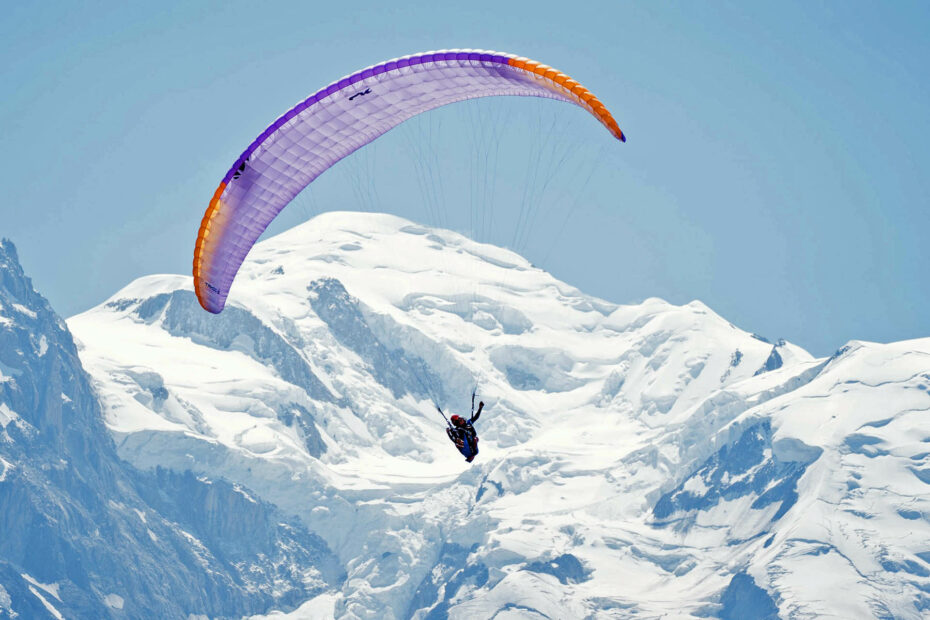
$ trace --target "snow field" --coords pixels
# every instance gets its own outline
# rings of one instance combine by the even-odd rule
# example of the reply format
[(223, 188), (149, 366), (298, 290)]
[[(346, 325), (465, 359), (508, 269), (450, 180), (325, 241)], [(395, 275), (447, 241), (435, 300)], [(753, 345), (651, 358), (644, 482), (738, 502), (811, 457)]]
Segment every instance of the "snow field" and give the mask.
[[(744, 573), (762, 590), (751, 592), (786, 615), (918, 617), (930, 608), (930, 505), (930, 339), (885, 345), (853, 342), (832, 360), (817, 360), (790, 342), (769, 343), (735, 327), (699, 302), (676, 307), (656, 298), (625, 307), (589, 297), (504, 250), (382, 214), (328, 213), (256, 246), (240, 272), (223, 315), (209, 316), (195, 305), (187, 276), (154, 276), (136, 281), (96, 308), (68, 320), (124, 458), (144, 468), (156, 464), (230, 480), (299, 517), (326, 541), (348, 570), (343, 588), (309, 601), (290, 617), (426, 618), (431, 611), (454, 618), (703, 616), (720, 613)], [(448, 443), (433, 398), (450, 413), (467, 411), (474, 384), (487, 405), (479, 422), (481, 455), (469, 467)]]

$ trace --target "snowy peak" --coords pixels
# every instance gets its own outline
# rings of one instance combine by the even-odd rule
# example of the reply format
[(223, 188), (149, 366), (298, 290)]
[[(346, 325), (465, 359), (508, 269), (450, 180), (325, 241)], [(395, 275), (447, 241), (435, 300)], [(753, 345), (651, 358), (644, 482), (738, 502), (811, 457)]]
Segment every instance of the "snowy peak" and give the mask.
[[(334, 459), (346, 445), (371, 445), (369, 429), (382, 415), (412, 417), (404, 425), (425, 432), (431, 402), (458, 405), (478, 382), (487, 398), (519, 420), (491, 430), (488, 438), (512, 443), (526, 438), (527, 426), (550, 412), (590, 405), (630, 410), (664, 425), (667, 416), (685, 412), (708, 393), (784, 364), (778, 352), (787, 346), (766, 344), (735, 328), (698, 301), (679, 308), (656, 298), (625, 308), (587, 296), (505, 250), (474, 242), (454, 232), (428, 229), (393, 216), (373, 214), (328, 213), (255, 247), (230, 296), (229, 310), (214, 318), (197, 310), (187, 277), (153, 276), (132, 283), (101, 306), (71, 320), (72, 327), (87, 344), (106, 334), (122, 343), (97, 354), (90, 345), (83, 357), (101, 383), (111, 428), (129, 431), (141, 428), (170, 428), (218, 439), (230, 418), (218, 403), (234, 394), (241, 410), (257, 411), (262, 432), (248, 431), (259, 445), (277, 445), (294, 459), (305, 460), (301, 433), (280, 424), (300, 408), (332, 428), (320, 435)], [(135, 380), (147, 359), (153, 364), (141, 372), (159, 380), (188, 414), (151, 416), (152, 406), (138, 407), (139, 396), (129, 396), (123, 387), (136, 382), (140, 394), (151, 389)], [(242, 381), (242, 364), (252, 365), (248, 391), (226, 388)], [(376, 387), (376, 392), (357, 401), (352, 394), (361, 385)], [(389, 453), (408, 458), (412, 446), (403, 441)], [(791, 364), (811, 357), (795, 346), (788, 356)], [(114, 391), (100, 378), (120, 375)], [(544, 394), (549, 400), (541, 411), (538, 400)], [(412, 452), (432, 461), (430, 451)], [(345, 415), (365, 422), (360, 428)], [(429, 444), (421, 434), (414, 443)]]
[[(792, 343), (767, 341), (734, 326), (698, 301), (678, 307), (656, 298), (624, 307), (588, 296), (507, 251), (387, 215), (328, 213), (256, 246), (242, 267), (223, 315), (213, 316), (198, 308), (186, 277), (160, 276), (140, 279), (97, 308), (70, 319), (122, 456), (143, 469), (160, 465), (241, 484), (300, 520), (326, 541), (346, 568), (347, 580), (309, 607), (337, 617), (490, 617), (512, 613), (561, 617), (662, 616), (816, 615), (826, 608), (918, 618), (930, 570), (922, 544), (927, 476), (921, 416), (926, 412), (927, 341), (880, 345), (852, 343), (832, 359), (815, 359)], [(448, 414), (468, 412), (473, 387), (487, 406), (478, 422), (481, 454), (469, 467), (446, 440), (436, 404)], [(835, 596), (863, 585), (875, 582), (863, 598)], [(837, 587), (825, 587), (814, 575), (838, 575)], [(874, 532), (873, 539), (849, 537), (850, 527)], [(901, 532), (913, 530), (898, 540), (882, 532)]]
[(34, 290), (32, 283), (22, 270), (13, 243), (4, 239), (0, 244), (0, 404), (0, 409), (8, 422), (15, 421), (14, 427), (26, 433), (37, 432), (65, 453), (72, 449), (82, 451), (88, 437), (99, 435), (101, 441), (107, 441), (99, 419), (96, 401), (86, 381), (73, 340), (66, 326), (40, 294)]

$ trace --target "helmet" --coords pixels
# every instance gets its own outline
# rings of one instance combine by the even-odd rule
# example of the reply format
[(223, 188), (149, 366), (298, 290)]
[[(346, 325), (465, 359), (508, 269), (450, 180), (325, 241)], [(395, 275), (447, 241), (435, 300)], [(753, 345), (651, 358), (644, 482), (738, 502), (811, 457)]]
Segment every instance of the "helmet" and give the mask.
[(450, 419), (452, 423), (457, 425), (458, 423), (465, 421), (460, 416), (456, 415), (452, 415)]

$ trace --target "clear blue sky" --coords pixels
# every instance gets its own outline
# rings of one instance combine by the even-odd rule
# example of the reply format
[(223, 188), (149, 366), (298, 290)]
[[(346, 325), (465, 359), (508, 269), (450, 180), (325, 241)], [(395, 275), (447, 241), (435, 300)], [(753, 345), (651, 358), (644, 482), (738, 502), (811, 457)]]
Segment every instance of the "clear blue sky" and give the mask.
[[(790, 2), (417, 3), (224, 3), (23, 2), (5, 4), (0, 23), (0, 234), (15, 241), (26, 270), (60, 313), (67, 316), (97, 304), (134, 278), (151, 273), (189, 273), (197, 227), (214, 188), (235, 158), (277, 115), (324, 84), (377, 61), (430, 49), (469, 47), (517, 53), (555, 66), (589, 87), (614, 112), (630, 141), (621, 146), (581, 111), (561, 103), (504, 101), (441, 111), (374, 144), (375, 148), (327, 173), (272, 226), (277, 232), (295, 224), (315, 209), (376, 208), (433, 224), (414, 177), (414, 143), (437, 128), (427, 172), (437, 177), (450, 210), (466, 204), (468, 153), (475, 154), (475, 119), (502, 133), (494, 199), (501, 229), (474, 233), (498, 244), (512, 237), (504, 228), (519, 199), (527, 155), (579, 141), (569, 162), (580, 166), (597, 163), (590, 177), (574, 172), (557, 175), (544, 197), (550, 203), (522, 249), (528, 258), (586, 292), (623, 304), (655, 295), (679, 304), (698, 298), (738, 326), (773, 339), (783, 337), (824, 355), (852, 339), (887, 341), (930, 335), (930, 77), (930, 2)], [(560, 127), (534, 147), (530, 128), (553, 121)]]

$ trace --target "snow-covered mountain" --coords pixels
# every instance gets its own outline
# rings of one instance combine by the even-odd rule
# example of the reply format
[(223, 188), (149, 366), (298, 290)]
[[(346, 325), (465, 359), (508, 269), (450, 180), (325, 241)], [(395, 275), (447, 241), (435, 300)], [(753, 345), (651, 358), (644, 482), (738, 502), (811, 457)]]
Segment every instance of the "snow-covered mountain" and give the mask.
[(187, 617), (188, 613), (227, 617), (297, 603), (341, 582), (340, 566), (322, 540), (266, 502), (261, 502), (230, 482), (161, 468), (143, 474), (119, 459), (67, 327), (26, 279), (11, 243), (0, 240), (0, 618), (126, 618)]
[[(770, 343), (733, 326), (699, 302), (677, 307), (657, 299), (622, 307), (587, 296), (504, 250), (385, 215), (329, 213), (256, 246), (241, 270), (224, 313), (210, 316), (197, 305), (188, 276), (152, 276), (135, 281), (99, 307), (68, 320), (120, 456), (145, 472), (155, 469), (225, 482), (281, 510), (323, 540), (346, 572), (294, 615), (379, 618), (790, 617), (919, 617), (930, 609), (930, 339), (886, 345), (852, 342), (830, 359), (815, 359), (789, 342)], [(482, 454), (468, 466), (447, 440), (433, 400), (450, 412), (467, 412), (473, 385), (488, 406), (478, 422)], [(292, 610), (293, 598), (277, 607)]]

